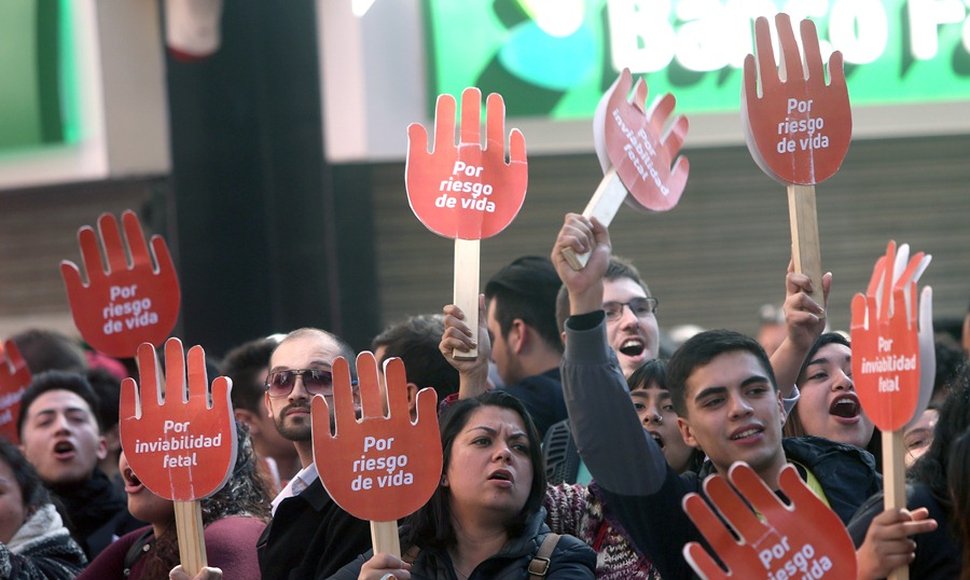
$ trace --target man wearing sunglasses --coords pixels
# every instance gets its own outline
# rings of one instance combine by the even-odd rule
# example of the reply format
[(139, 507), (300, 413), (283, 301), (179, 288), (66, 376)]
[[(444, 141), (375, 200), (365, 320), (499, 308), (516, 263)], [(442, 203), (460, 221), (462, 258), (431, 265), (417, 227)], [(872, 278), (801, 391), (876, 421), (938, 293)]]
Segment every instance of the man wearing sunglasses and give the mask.
[(273, 518), (257, 544), (262, 579), (327, 577), (371, 546), (369, 523), (355, 518), (336, 505), (323, 487), (313, 462), (310, 401), (317, 394), (324, 395), (332, 405), (332, 363), (340, 355), (353, 362), (354, 355), (350, 347), (335, 335), (319, 329), (303, 328), (292, 332), (284, 338), (273, 352), (266, 381), (265, 406), (279, 433), (294, 443), (302, 468), (273, 501)]

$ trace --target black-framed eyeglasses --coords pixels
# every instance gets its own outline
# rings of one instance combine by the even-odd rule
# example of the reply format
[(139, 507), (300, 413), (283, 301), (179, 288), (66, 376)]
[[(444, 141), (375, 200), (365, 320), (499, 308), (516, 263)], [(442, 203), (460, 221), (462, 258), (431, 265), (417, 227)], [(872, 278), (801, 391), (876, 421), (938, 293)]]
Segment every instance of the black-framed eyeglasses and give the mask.
[(288, 370), (277, 370), (268, 374), (265, 386), (270, 398), (280, 398), (288, 396), (294, 388), (298, 376), (302, 378), (304, 388), (310, 395), (323, 394), (328, 394), (333, 385), (333, 376), (331, 371), (320, 369), (292, 369)]
[(643, 318), (656, 313), (659, 304), (659, 300), (654, 297), (637, 297), (627, 302), (609, 301), (603, 303), (603, 308), (606, 314), (607, 320), (616, 320), (622, 317), (624, 307), (629, 307), (635, 316), (639, 318)]

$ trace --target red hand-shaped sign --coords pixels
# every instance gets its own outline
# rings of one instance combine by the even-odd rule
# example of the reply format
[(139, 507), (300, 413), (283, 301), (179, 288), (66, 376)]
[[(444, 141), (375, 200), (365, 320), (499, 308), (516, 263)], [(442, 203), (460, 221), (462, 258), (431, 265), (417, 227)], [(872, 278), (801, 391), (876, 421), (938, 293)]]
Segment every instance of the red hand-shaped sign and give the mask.
[[(887, 247), (887, 253), (877, 261), (873, 278), (867, 293), (854, 296), (851, 306), (851, 333), (853, 382), (866, 413), (882, 431), (898, 430), (911, 419), (916, 410), (920, 392), (920, 350), (916, 318), (916, 284), (913, 280), (913, 275), (923, 257), (923, 253), (917, 253), (898, 280), (893, 281), (896, 246), (892, 240)], [(912, 298), (912, 303), (907, 305), (907, 292)]]
[(481, 92), (476, 88), (466, 88), (462, 94), (460, 139), (457, 149), (454, 143), (456, 106), (455, 97), (445, 94), (439, 96), (436, 104), (434, 147), (429, 153), (427, 132), (421, 124), (413, 123), (408, 128), (408, 151), (406, 173), (406, 188), (411, 209), (427, 228), (439, 235), (453, 239), (476, 240), (494, 236), (508, 226), (520, 210), (526, 193), (528, 177), (525, 140), (519, 129), (512, 129), (509, 138), (509, 163), (505, 160), (505, 105), (501, 96), (494, 93), (488, 96), (486, 107), (486, 148), (482, 148), (480, 140), (480, 110)]
[(314, 461), (324, 486), (336, 503), (357, 518), (380, 522), (394, 521), (415, 512), (429, 500), (442, 476), (442, 452), (436, 411), (437, 399), (434, 389), (424, 388), (417, 394), (417, 419), (412, 423), (408, 409), (407, 386), (403, 362), (398, 358), (388, 359), (384, 365), (388, 412), (385, 416), (376, 361), (371, 352), (361, 352), (357, 358), (362, 419), (356, 418), (348, 361), (338, 357), (333, 364), (333, 419), (336, 429), (332, 435), (330, 409), (324, 397), (315, 395), (311, 404)]
[(32, 380), (32, 376), (16, 344), (11, 339), (4, 342), (4, 350), (0, 352), (0, 436), (15, 444), (19, 443), (19, 435), (17, 431), (17, 421), (20, 409), (20, 402), (23, 393)]
[(666, 212), (678, 203), (687, 181), (689, 164), (685, 156), (677, 157), (685, 140), (688, 129), (688, 119), (682, 115), (670, 122), (676, 100), (669, 92), (646, 111), (647, 86), (641, 78), (636, 84), (632, 101), (628, 100), (632, 79), (629, 69), (624, 69), (609, 95), (604, 117), (605, 144), (610, 161), (630, 195), (626, 199), (627, 203), (635, 208)]
[(730, 483), (720, 475), (711, 476), (703, 483), (706, 495), (735, 533), (731, 532), (697, 493), (688, 494), (683, 501), (683, 508), (729, 571), (724, 571), (698, 542), (691, 542), (683, 547), (684, 557), (700, 577), (708, 580), (734, 578), (818, 578), (836, 575), (841, 578), (856, 578), (856, 559), (854, 547), (846, 529), (837, 515), (830, 509), (802, 482), (793, 466), (785, 466), (779, 478), (781, 489), (792, 505), (785, 505), (747, 464), (737, 463), (729, 470)]
[(78, 266), (67, 260), (61, 262), (61, 270), (75, 323), (82, 336), (93, 348), (111, 356), (122, 358), (132, 357), (142, 341), (159, 346), (171, 332), (177, 320), (180, 301), (180, 289), (173, 263), (164, 240), (156, 235), (151, 238), (151, 249), (158, 266), (154, 266), (140, 223), (131, 210), (123, 212), (122, 218), (127, 246), (123, 244), (115, 216), (103, 213), (97, 221), (107, 263), (102, 263), (100, 243), (92, 227), (84, 226), (78, 232), (79, 244), (89, 283), (83, 284)]
[(777, 181), (802, 185), (814, 185), (831, 177), (840, 168), (851, 139), (851, 114), (841, 52), (833, 52), (828, 63), (830, 82), (826, 84), (818, 37), (814, 23), (808, 19), (801, 22), (801, 35), (807, 71), (803, 69), (802, 61), (788, 14), (778, 13), (775, 18), (782, 60), (780, 71), (775, 65), (768, 20), (760, 16), (755, 23), (756, 57), (749, 54), (745, 60), (741, 102), (743, 123), (749, 150), (760, 168)]
[(170, 337), (165, 346), (165, 377), (163, 386), (158, 371), (154, 347), (147, 342), (139, 346), (137, 355), (141, 381), (140, 389), (133, 378), (124, 379), (121, 389), (119, 420), (121, 443), (130, 467), (145, 486), (158, 496), (175, 501), (190, 501), (202, 499), (216, 493), (230, 477), (236, 460), (236, 432), (230, 399), (231, 380), (221, 375), (213, 381), (210, 394), (205, 367), (205, 354), (201, 346), (195, 346), (188, 351), (188, 379), (186, 383), (186, 361), (180, 339)]

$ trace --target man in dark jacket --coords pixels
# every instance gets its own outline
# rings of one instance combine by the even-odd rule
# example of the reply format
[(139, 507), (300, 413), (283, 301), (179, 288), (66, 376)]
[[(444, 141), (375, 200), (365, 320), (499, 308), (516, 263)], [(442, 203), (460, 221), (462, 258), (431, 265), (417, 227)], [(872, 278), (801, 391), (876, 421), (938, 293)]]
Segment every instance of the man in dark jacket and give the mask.
[(487, 325), (492, 347), (492, 358), (506, 391), (523, 402), (532, 417), (541, 437), (551, 425), (567, 418), (558, 368), (562, 354), (562, 347), (556, 323), (555, 308), (560, 282), (549, 259), (533, 256), (526, 256), (517, 259), (497, 272), (485, 285)]
[(354, 361), (353, 352), (345, 343), (330, 333), (319, 329), (303, 328), (292, 332), (281, 341), (271, 356), (264, 402), (281, 435), (293, 442), (303, 466), (273, 501), (273, 518), (256, 545), (263, 580), (285, 579), (326, 578), (369, 548), (371, 544), (369, 523), (353, 517), (337, 505), (323, 487), (315, 467), (312, 448), (310, 401), (314, 395), (320, 394), (327, 398), (332, 408), (332, 363), (339, 355)]
[(87, 380), (80, 374), (61, 371), (47, 371), (36, 376), (22, 397), (18, 428), (25, 456), (34, 466), (44, 483), (65, 508), (72, 534), (90, 560), (119, 536), (144, 525), (128, 513), (126, 496), (96, 465), (107, 456), (107, 449), (97, 415), (98, 398)]
[[(562, 231), (552, 252), (555, 258), (565, 246), (579, 253), (593, 249), (587, 268), (576, 273), (560, 259), (556, 267), (569, 292), (571, 315), (565, 325), (567, 336), (562, 368), (563, 384), (572, 429), (580, 454), (602, 490), (607, 504), (640, 550), (654, 561), (664, 578), (690, 577), (691, 571), (680, 550), (687, 541), (701, 541), (700, 534), (681, 508), (682, 497), (690, 492), (701, 492), (701, 474), (689, 472), (680, 477), (669, 467), (657, 443), (644, 431), (629, 402), (626, 383), (606, 338), (602, 280), (610, 254), (609, 236), (604, 226), (585, 220), (580, 228)], [(785, 415), (775, 375), (767, 355), (755, 340), (735, 332), (719, 330), (703, 332), (690, 339), (675, 352), (667, 367), (667, 382), (681, 434), (687, 444), (703, 449), (710, 461), (710, 468), (724, 475), (735, 461), (745, 461), (770, 488), (778, 490), (780, 471), (792, 462), (809, 487), (846, 521), (880, 483), (871, 456), (861, 450), (824, 449), (806, 439), (803, 445), (782, 445), (782, 427)], [(858, 486), (847, 485), (849, 472)]]

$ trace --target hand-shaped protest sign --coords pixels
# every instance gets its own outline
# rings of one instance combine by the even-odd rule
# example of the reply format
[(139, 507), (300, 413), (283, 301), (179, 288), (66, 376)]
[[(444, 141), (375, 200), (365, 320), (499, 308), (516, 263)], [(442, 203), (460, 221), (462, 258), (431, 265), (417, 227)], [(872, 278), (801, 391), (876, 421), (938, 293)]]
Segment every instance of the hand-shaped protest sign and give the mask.
[(92, 227), (84, 226), (77, 232), (88, 283), (83, 283), (78, 265), (66, 260), (61, 262), (61, 270), (75, 323), (83, 338), (94, 348), (110, 356), (122, 358), (132, 357), (141, 342), (160, 345), (174, 328), (179, 313), (180, 291), (174, 266), (164, 240), (158, 235), (151, 237), (151, 254), (138, 220), (133, 212), (127, 210), (122, 216), (127, 248), (122, 241), (117, 222), (113, 215), (103, 213), (97, 221), (106, 260), (102, 262), (100, 242)]
[[(417, 419), (412, 423), (407, 400), (407, 384), (403, 362), (397, 358), (387, 359), (384, 369), (388, 410), (385, 415), (376, 360), (371, 352), (361, 352), (357, 359), (362, 418), (356, 418), (348, 361), (339, 357), (333, 363), (333, 413), (323, 396), (315, 396), (311, 403), (311, 413), (314, 460), (324, 486), (336, 503), (357, 518), (371, 520), (374, 551), (401, 555), (395, 521), (418, 510), (431, 497), (440, 481), (443, 461), (437, 417), (437, 397), (433, 389), (424, 388), (417, 395)], [(331, 417), (336, 430), (331, 433)]]
[(403, 362), (398, 358), (389, 358), (384, 367), (388, 411), (385, 415), (376, 359), (367, 351), (358, 354), (357, 361), (362, 418), (356, 419), (348, 362), (340, 357), (333, 363), (333, 418), (335, 432), (331, 433), (331, 410), (323, 396), (314, 397), (311, 404), (314, 459), (323, 484), (336, 503), (358, 518), (376, 521), (394, 521), (412, 513), (426, 503), (440, 482), (442, 466), (442, 455), (437, 418), (437, 398), (433, 389), (423, 388), (417, 395), (417, 418), (413, 423), (408, 409), (407, 386)]
[(808, 19), (801, 22), (801, 38), (805, 53), (804, 68), (788, 14), (779, 13), (775, 19), (781, 55), (780, 68), (776, 68), (768, 20), (760, 16), (755, 23), (756, 56), (750, 54), (745, 58), (741, 100), (743, 125), (748, 148), (759, 167), (772, 178), (787, 184), (793, 257), (796, 272), (809, 275), (815, 289), (822, 289), (822, 273), (814, 185), (832, 176), (841, 165), (851, 140), (851, 114), (840, 52), (834, 52), (829, 61), (830, 83), (826, 84), (818, 38), (814, 23)]
[(17, 420), (20, 410), (20, 401), (23, 393), (33, 378), (15, 342), (8, 340), (4, 344), (4, 348), (0, 353), (0, 436), (15, 444), (19, 444), (19, 434), (17, 430)]
[[(632, 99), (630, 95), (632, 79), (629, 69), (625, 69), (600, 101), (594, 116), (593, 128), (595, 148), (605, 175), (582, 213), (587, 218), (596, 217), (603, 225), (608, 226), (624, 201), (633, 208), (648, 211), (667, 211), (677, 204), (685, 188), (689, 170), (689, 163), (686, 157), (679, 154), (688, 130), (688, 119), (682, 115), (672, 118), (676, 100), (672, 94), (665, 94), (648, 109), (646, 108), (647, 86), (641, 77), (634, 85)], [(574, 270), (580, 270), (588, 259), (588, 254), (576, 255), (571, 249), (563, 250), (563, 256)]]
[(205, 353), (199, 345), (191, 348), (188, 353), (186, 382), (186, 361), (180, 339), (170, 337), (165, 346), (165, 384), (160, 383), (154, 347), (148, 343), (140, 345), (137, 355), (141, 381), (140, 387), (133, 378), (124, 379), (121, 389), (119, 420), (121, 443), (129, 465), (143, 485), (162, 498), (182, 502), (202, 499), (216, 493), (230, 477), (236, 458), (236, 434), (230, 399), (231, 381), (226, 377), (218, 377), (212, 383), (210, 394), (205, 367)]
[(608, 98), (605, 115), (601, 121), (608, 158), (631, 196), (625, 201), (633, 207), (653, 211), (667, 211), (677, 204), (686, 184), (690, 164), (685, 156), (678, 156), (688, 131), (688, 120), (683, 114), (671, 120), (676, 101), (672, 94), (665, 94), (648, 109), (646, 108), (647, 86), (642, 78), (637, 81), (632, 99), (627, 98), (631, 91), (632, 77), (629, 69), (625, 69), (604, 98)]
[[(413, 212), (428, 229), (442, 236), (455, 239), (454, 302), (473, 318), (477, 315), (480, 269), (480, 240), (495, 235), (504, 229), (517, 214), (524, 200), (528, 179), (525, 140), (521, 132), (513, 128), (509, 138), (509, 161), (505, 156), (505, 106), (501, 96), (493, 93), (488, 97), (486, 107), (486, 148), (482, 148), (480, 140), (480, 110), (481, 92), (476, 88), (467, 88), (462, 95), (460, 139), (457, 148), (454, 143), (456, 104), (452, 95), (442, 94), (437, 100), (433, 150), (429, 152), (427, 131), (415, 122), (408, 127), (408, 154), (406, 170), (406, 186), (409, 203)], [(474, 359), (477, 352), (471, 351), (457, 356)], [(478, 320), (469, 320), (474, 327)]]
[(779, 478), (781, 490), (791, 502), (786, 506), (747, 464), (735, 463), (730, 470), (727, 479), (719, 475), (710, 476), (704, 483), (705, 493), (720, 515), (733, 530), (733, 534), (697, 493), (685, 495), (682, 507), (711, 546), (717, 557), (728, 568), (726, 573), (698, 542), (691, 542), (683, 547), (684, 557), (700, 577), (709, 580), (732, 578), (821, 578), (831, 572), (841, 578), (856, 578), (856, 557), (851, 538), (838, 516), (821, 501), (801, 480), (795, 468), (789, 464), (782, 471)]
[(837, 51), (831, 55), (828, 68), (830, 79), (826, 85), (818, 38), (814, 23), (806, 19), (801, 22), (801, 35), (807, 69), (803, 69), (802, 61), (788, 14), (779, 13), (775, 19), (781, 54), (780, 69), (776, 67), (767, 18), (759, 17), (755, 23), (756, 55), (749, 55), (745, 58), (742, 91), (742, 116), (749, 150), (760, 168), (771, 177), (784, 183), (815, 185), (831, 177), (840, 168), (851, 139), (851, 115), (841, 53)]
[(456, 104), (454, 97), (444, 93), (437, 99), (433, 148), (429, 153), (427, 132), (422, 125), (413, 122), (408, 128), (408, 149), (406, 173), (406, 185), (408, 200), (413, 212), (428, 229), (444, 237), (468, 240), (479, 240), (493, 236), (508, 226), (521, 208), (526, 192), (528, 178), (525, 140), (519, 129), (512, 129), (509, 138), (509, 161), (506, 161), (505, 134), (505, 105), (501, 96), (494, 93), (488, 96), (486, 107), (486, 145), (483, 150), (480, 139), (480, 110), (481, 92), (476, 88), (466, 88), (462, 94), (460, 139), (457, 148), (454, 143)]
[[(923, 371), (924, 357), (928, 358), (931, 369), (935, 368), (932, 346), (932, 320), (931, 291), (924, 291), (919, 310), (919, 330), (917, 329), (916, 280), (929, 262), (922, 252), (913, 256), (905, 267), (897, 261), (895, 241), (888, 243), (887, 254), (877, 261), (869, 287), (866, 294), (857, 294), (852, 301), (851, 325), (853, 381), (863, 407), (870, 418), (882, 431), (896, 431), (912, 419), (920, 402), (921, 382), (932, 383), (933, 371), (927, 376)], [(929, 345), (921, 349), (921, 343)], [(908, 256), (908, 245), (904, 251)]]

